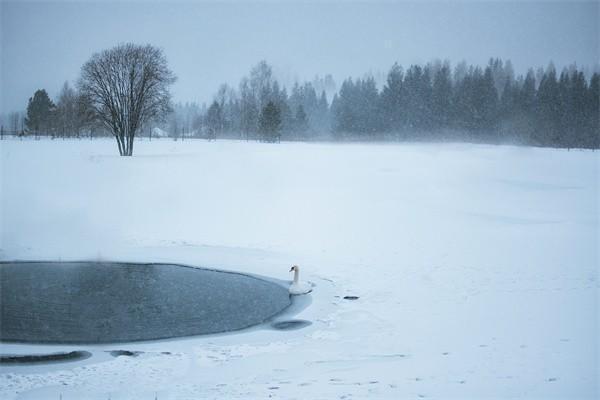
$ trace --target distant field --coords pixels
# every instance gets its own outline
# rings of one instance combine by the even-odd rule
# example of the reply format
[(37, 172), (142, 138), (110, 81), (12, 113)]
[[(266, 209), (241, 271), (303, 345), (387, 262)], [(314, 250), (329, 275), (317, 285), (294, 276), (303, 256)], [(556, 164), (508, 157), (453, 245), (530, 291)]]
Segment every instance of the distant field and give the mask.
[[(65, 386), (57, 389), (58, 372), (50, 369), (26, 373), (17, 369), (0, 368), (0, 397), (8, 399), (40, 395), (105, 399), (108, 393), (121, 393), (111, 398), (153, 399), (156, 391), (180, 398), (262, 398), (274, 393), (283, 397), (336, 398), (340, 396), (402, 398), (430, 397), (593, 398), (598, 395), (598, 333), (599, 152), (465, 144), (332, 144), (181, 141), (159, 140), (137, 142), (133, 157), (119, 157), (114, 140), (1, 141), (1, 259), (148, 261), (210, 266), (290, 279), (289, 266), (300, 263), (304, 279), (316, 283), (311, 304), (296, 317), (314, 322), (309, 327), (293, 331), (261, 331), (216, 337), (119, 346), (123, 350), (144, 350), (143, 356), (85, 364), (59, 372)], [(354, 294), (360, 298), (351, 302), (341, 297)], [(128, 386), (133, 379), (137, 390)]]

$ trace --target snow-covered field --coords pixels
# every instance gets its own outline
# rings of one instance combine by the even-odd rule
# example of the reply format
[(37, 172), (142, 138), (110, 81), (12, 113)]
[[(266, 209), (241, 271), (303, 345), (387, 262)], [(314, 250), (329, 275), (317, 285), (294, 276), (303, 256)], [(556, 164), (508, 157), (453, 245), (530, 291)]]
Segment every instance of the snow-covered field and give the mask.
[[(459, 144), (279, 144), (161, 140), (137, 142), (134, 158), (119, 158), (114, 141), (1, 141), (1, 259), (164, 261), (236, 270), (290, 280), (290, 265), (300, 264), (303, 278), (316, 284), (311, 305), (293, 317), (313, 321), (309, 327), (292, 331), (257, 329), (227, 335), (131, 344), (67, 347), (2, 345), (2, 353), (58, 351), (65, 348), (88, 349), (95, 355), (87, 361), (31, 367), (3, 367), (0, 371), (0, 399), (162, 399), (295, 398), (299, 399), (406, 398), (599, 398), (599, 364), (599, 152)], [(110, 357), (104, 350), (144, 350), (138, 357)], [(348, 294), (361, 297), (353, 302), (342, 298)]]

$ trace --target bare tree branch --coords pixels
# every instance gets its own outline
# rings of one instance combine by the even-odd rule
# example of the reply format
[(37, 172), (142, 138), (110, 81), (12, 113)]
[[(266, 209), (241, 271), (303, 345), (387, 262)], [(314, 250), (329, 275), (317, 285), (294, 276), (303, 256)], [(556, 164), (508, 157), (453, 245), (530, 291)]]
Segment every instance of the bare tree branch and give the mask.
[(120, 154), (124, 156), (131, 156), (133, 152), (133, 144), (136, 133), (144, 123), (162, 118), (171, 110), (169, 86), (177, 79), (167, 65), (167, 61), (161, 50), (150, 45), (123, 44), (95, 54), (83, 66), (78, 84), (80, 91), (89, 103), (93, 117), (111, 131), (116, 138)]

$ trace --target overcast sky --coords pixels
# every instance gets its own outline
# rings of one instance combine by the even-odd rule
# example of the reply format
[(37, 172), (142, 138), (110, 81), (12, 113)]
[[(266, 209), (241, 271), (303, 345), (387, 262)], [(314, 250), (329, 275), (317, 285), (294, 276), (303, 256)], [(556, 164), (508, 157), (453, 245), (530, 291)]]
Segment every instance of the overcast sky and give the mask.
[(23, 110), (36, 88), (45, 88), (53, 98), (65, 81), (75, 82), (82, 64), (95, 52), (122, 42), (150, 43), (162, 47), (178, 80), (173, 89), (174, 101), (209, 101), (221, 82), (235, 84), (258, 60), (265, 59), (283, 75), (305, 79), (331, 72), (338, 82), (349, 76), (360, 76), (369, 71), (387, 71), (396, 60), (403, 65), (426, 62), (435, 58), (448, 59), (454, 63), (462, 60), (483, 65), (491, 56), (511, 59), (517, 72), (553, 61), (559, 68), (570, 63), (591, 67), (597, 64), (599, 56), (599, 2), (393, 2), (369, 3), (330, 2), (325, 4), (314, 2), (203, 2), (89, 2), (85, 1), (53, 2), (9, 2), (1, 0), (1, 111)]

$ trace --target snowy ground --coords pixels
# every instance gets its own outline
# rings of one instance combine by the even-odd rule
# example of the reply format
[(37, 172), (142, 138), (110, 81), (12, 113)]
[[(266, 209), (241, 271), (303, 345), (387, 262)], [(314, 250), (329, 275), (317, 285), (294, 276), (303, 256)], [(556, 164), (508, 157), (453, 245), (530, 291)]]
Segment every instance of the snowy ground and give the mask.
[[(119, 158), (113, 141), (1, 141), (1, 259), (159, 261), (209, 266), (289, 279), (289, 266), (294, 263), (301, 265), (303, 278), (316, 284), (311, 305), (293, 317), (313, 321), (310, 327), (293, 331), (257, 329), (235, 334), (144, 343), (73, 347), (90, 350), (95, 355), (86, 361), (41, 367), (3, 367), (0, 371), (0, 399), (116, 399), (293, 398), (303, 399), (364, 398), (597, 398), (599, 394), (599, 280), (599, 152), (459, 144), (345, 145), (285, 143), (278, 145), (238, 142), (168, 141), (137, 142), (134, 158)], [(58, 351), (66, 347), (2, 345), (2, 353)], [(103, 351), (118, 349), (145, 351), (137, 357), (112, 357)], [(345, 295), (361, 296), (357, 301), (342, 300)]]

